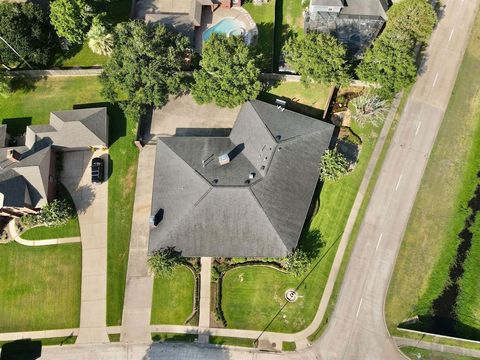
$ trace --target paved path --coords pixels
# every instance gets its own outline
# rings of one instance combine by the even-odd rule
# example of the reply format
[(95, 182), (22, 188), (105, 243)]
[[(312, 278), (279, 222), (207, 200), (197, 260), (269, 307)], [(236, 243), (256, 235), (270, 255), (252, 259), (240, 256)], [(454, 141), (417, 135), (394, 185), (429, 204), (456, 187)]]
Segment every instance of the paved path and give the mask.
[(0, 341), (12, 341), (22, 339), (39, 339), (60, 337), (77, 336), (79, 328), (71, 328), (69, 329), (56, 329), (52, 330), (32, 331), (18, 332), (0, 333)]
[[(65, 152), (63, 158), (62, 183), (66, 186), (76, 205), (80, 227), (82, 246), (82, 272), (81, 295), (80, 328), (76, 343), (100, 343), (109, 341), (106, 329), (106, 292), (107, 270), (107, 219), (108, 197), (108, 183), (92, 186), (91, 183), (90, 164), (92, 157), (102, 156), (107, 164), (108, 155), (103, 151), (97, 151), (93, 153), (89, 151), (76, 151), (74, 152)], [(107, 168), (104, 173), (108, 174)]]
[(76, 69), (77, 68), (69, 69), (56, 69), (34, 70), (14, 70), (9, 72), (9, 75), (18, 76), (45, 77), (44, 76), (52, 77), (63, 76), (96, 76), (100, 75), (103, 70), (100, 66), (99, 68), (83, 68), (85, 69), (80, 68)]
[(210, 326), (210, 315), (211, 283), (211, 275), (212, 257), (201, 257), (200, 291), (199, 318), (199, 327), (201, 331), (201, 335), (199, 337), (199, 342), (204, 343), (208, 343), (209, 337), (207, 333), (202, 333), (202, 330), (207, 331)]
[(122, 323), (121, 341), (126, 343), (147, 342), (151, 340), (150, 329), (150, 323), (153, 287), (153, 277), (149, 274), (147, 264), (147, 258), (149, 231), (149, 218), (151, 210), (151, 202), (153, 187), (153, 181), (155, 157), (155, 146), (147, 145), (139, 154), (138, 168), (131, 234), (125, 295)]
[(421, 341), (417, 340), (398, 337), (394, 337), (395, 342), (399, 347), (404, 346), (410, 346), (417, 347), (423, 349), (432, 350), (440, 352), (446, 352), (454, 354), (475, 357), (480, 358), (480, 350), (476, 350), (457, 346), (444, 345), (442, 344), (425, 341)]
[(13, 218), (8, 224), (8, 229), (12, 238), (17, 242), (23, 245), (28, 246), (39, 246), (56, 245), (61, 244), (81, 242), (81, 237), (68, 237), (55, 239), (33, 240), (28, 240), (21, 238), (21, 237), (16, 230), (15, 224), (15, 220)]
[(403, 359), (387, 330), (384, 319), (384, 302), (394, 264), (426, 164), (444, 115), (463, 55), (479, 1), (446, 0), (446, 11), (433, 35), (427, 51), (423, 71), (412, 91), (408, 102), (400, 120), (363, 221), (346, 273), (336, 306), (324, 336), (313, 346), (320, 359), (334, 360), (339, 359)]

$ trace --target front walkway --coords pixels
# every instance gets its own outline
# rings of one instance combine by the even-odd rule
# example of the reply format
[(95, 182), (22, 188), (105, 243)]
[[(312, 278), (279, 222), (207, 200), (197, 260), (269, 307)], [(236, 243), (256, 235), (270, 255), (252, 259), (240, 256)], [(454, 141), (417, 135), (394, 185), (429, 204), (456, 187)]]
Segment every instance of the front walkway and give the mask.
[(72, 243), (81, 242), (81, 237), (70, 237), (54, 239), (34, 240), (28, 240), (21, 238), (16, 229), (15, 225), (15, 221), (13, 218), (8, 224), (8, 229), (11, 236), (15, 241), (25, 246), (41, 246), (54, 245)]
[[(61, 180), (71, 195), (77, 209), (81, 235), (82, 249), (82, 272), (81, 295), (80, 327), (76, 343), (96, 343), (109, 342), (106, 327), (106, 290), (107, 268), (107, 219), (108, 197), (108, 182), (96, 186), (91, 185), (90, 163), (92, 158), (101, 156), (108, 165), (108, 154), (103, 151), (76, 151), (74, 152), (65, 152), (63, 156), (63, 170)], [(109, 174), (106, 168), (104, 174)]]
[(148, 220), (150, 215), (151, 202), (153, 187), (153, 181), (155, 157), (155, 146), (147, 145), (139, 154), (135, 199), (134, 204), (128, 264), (124, 304), (122, 322), (121, 341), (127, 343), (142, 343), (151, 341), (150, 328), (150, 323), (153, 288), (153, 278), (149, 273), (147, 265), (148, 240), (149, 236), (149, 224)]
[(199, 342), (204, 343), (208, 343), (209, 339), (208, 330), (210, 326), (210, 315), (211, 283), (211, 275), (212, 257), (201, 257), (200, 291), (199, 318)]

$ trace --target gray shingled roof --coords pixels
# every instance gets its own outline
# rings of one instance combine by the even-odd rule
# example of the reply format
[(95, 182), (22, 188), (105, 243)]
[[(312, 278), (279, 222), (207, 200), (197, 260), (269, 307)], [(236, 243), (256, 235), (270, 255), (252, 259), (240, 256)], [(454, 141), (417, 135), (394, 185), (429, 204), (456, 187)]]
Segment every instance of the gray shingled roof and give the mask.
[[(152, 215), (162, 211), (161, 222), (150, 231), (149, 252), (172, 245), (185, 256), (215, 256), (282, 257), (294, 248), (297, 244), (318, 179), (318, 162), (329, 145), (333, 131), (333, 125), (287, 110), (281, 112), (275, 106), (258, 101), (252, 101), (243, 105), (229, 137), (221, 138), (187, 137), (160, 137), (157, 144), (152, 202)], [(228, 165), (219, 166), (218, 155), (236, 148), (238, 152)], [(256, 174), (250, 183), (245, 182), (252, 171)], [(207, 159), (205, 167), (201, 162)]]
[(50, 143), (58, 147), (75, 148), (87, 148), (91, 146), (108, 146), (108, 117), (106, 108), (88, 108), (86, 109), (79, 109), (67, 111), (59, 111), (50, 113), (50, 124), (28, 126), (26, 136), (26, 144), (31, 147), (40, 139), (49, 139)]

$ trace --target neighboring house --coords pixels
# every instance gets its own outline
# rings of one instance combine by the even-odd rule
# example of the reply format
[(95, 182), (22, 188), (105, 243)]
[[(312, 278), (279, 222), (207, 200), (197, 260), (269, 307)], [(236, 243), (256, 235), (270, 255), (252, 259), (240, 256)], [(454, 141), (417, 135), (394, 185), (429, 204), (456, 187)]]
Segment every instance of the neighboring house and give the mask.
[(329, 33), (333, 35), (346, 45), (350, 56), (358, 56), (369, 46), (379, 33), (384, 25), (387, 17), (386, 10), (388, 7), (386, 0), (311, 0), (308, 9), (304, 15), (304, 28), (305, 32), (320, 32)]
[[(7, 147), (6, 141), (1, 142), (0, 155), (0, 215), (7, 216), (20, 216), (24, 214), (36, 212), (55, 196), (55, 187), (57, 180), (57, 176), (55, 172), (56, 152), (61, 151), (87, 150), (91, 148), (102, 148), (108, 146), (108, 117), (106, 108), (95, 108), (50, 113), (50, 125), (35, 125), (27, 126), (24, 146)], [(6, 136), (6, 126), (1, 126), (0, 131), (0, 140)]]
[(179, 136), (158, 138), (153, 189), (149, 254), (161, 248), (173, 246), (185, 256), (244, 257), (282, 257), (296, 248), (319, 177), (319, 162), (324, 152), (329, 146), (334, 128), (331, 124), (259, 101), (250, 101), (242, 106), (230, 135), (226, 137), (185, 137)]
[(206, 7), (208, 11), (213, 12), (215, 8), (219, 6), (227, 8), (234, 6), (241, 6), (241, 0), (151, 0), (152, 4), (150, 8), (145, 11), (145, 21), (148, 23), (159, 23), (174, 29), (189, 38), (193, 46), (195, 43), (195, 35), (196, 31), (202, 24), (202, 14)]

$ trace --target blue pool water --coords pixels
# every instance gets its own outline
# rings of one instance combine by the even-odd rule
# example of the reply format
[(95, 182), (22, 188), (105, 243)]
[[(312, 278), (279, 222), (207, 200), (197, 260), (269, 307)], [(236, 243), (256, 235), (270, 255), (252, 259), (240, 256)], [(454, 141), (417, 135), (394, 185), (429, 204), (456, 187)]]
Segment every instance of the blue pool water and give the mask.
[(216, 24), (205, 31), (202, 36), (203, 41), (208, 40), (212, 33), (222, 33), (228, 35), (226, 36), (233, 35), (242, 35), (244, 32), (244, 30), (241, 23), (232, 18), (224, 18)]

